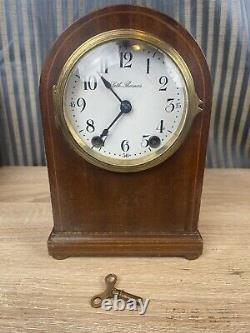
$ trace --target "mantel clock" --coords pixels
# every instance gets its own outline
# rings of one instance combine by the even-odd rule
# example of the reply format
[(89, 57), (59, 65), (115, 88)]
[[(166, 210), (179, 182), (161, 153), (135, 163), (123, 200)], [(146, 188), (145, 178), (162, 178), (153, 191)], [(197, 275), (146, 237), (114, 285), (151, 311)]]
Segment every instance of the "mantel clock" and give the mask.
[(197, 258), (202, 253), (202, 239), (197, 229), (211, 105), (211, 86), (208, 68), (202, 52), (193, 38), (182, 26), (171, 18), (147, 8), (135, 6), (120, 5), (99, 10), (75, 22), (58, 38), (45, 63), (41, 77), (40, 96), (54, 220), (54, 227), (48, 241), (49, 253), (59, 260), (71, 256), (103, 256), (107, 255), (146, 256), (183, 256), (189, 259)]

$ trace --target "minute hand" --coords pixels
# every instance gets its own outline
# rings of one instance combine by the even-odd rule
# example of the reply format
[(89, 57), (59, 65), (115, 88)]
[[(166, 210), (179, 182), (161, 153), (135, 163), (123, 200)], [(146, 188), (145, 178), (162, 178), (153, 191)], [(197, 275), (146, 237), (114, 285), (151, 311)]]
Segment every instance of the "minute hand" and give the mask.
[(103, 137), (108, 135), (109, 130), (117, 120), (121, 117), (124, 112), (122, 111), (120, 111), (120, 112), (108, 127), (109, 128), (104, 129), (100, 136), (100, 138), (104, 138)]
[(129, 101), (125, 100), (121, 102), (120, 110), (121, 110), (120, 112), (111, 123), (106, 129), (104, 129), (100, 136), (102, 138), (108, 135), (109, 130), (120, 117), (125, 113), (129, 113), (132, 109), (131, 103)]
[(100, 77), (106, 88), (110, 90), (116, 97), (120, 102), (121, 104), (122, 102), (122, 100), (113, 89), (111, 83), (105, 79), (102, 75), (98, 73), (98, 74)]

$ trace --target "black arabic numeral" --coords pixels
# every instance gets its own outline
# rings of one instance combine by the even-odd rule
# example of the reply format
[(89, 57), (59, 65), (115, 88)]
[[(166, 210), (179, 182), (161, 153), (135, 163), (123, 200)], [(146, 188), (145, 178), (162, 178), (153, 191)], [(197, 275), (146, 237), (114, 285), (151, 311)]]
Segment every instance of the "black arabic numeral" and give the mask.
[(97, 87), (97, 81), (95, 76), (90, 76), (87, 81), (84, 81), (84, 90), (95, 90)]
[(92, 119), (88, 119), (86, 122), (87, 126), (86, 125), (86, 129), (89, 133), (93, 133), (95, 131), (94, 122)]
[(123, 151), (124, 152), (128, 152), (128, 151), (130, 148), (128, 140), (123, 140), (121, 144), (121, 148)]
[(161, 76), (159, 79), (159, 83), (161, 84), (161, 88), (160, 86), (159, 91), (166, 91), (167, 87), (166, 87), (168, 82), (168, 78), (165, 76)]
[(147, 58), (147, 69), (146, 73), (149, 74), (150, 64), (150, 58)]
[(157, 128), (155, 129), (157, 130), (161, 133), (163, 133), (163, 132), (165, 129), (164, 124), (164, 120), (161, 120)]
[(143, 135), (142, 139), (141, 146), (144, 148), (148, 147), (149, 144), (148, 139), (150, 136), (151, 135)]
[(77, 101), (77, 106), (81, 108), (80, 112), (81, 112), (85, 109), (86, 105), (86, 100), (83, 98), (78, 98)]
[(174, 102), (173, 104), (174, 98), (168, 98), (167, 101), (167, 106), (165, 107), (165, 111), (169, 113), (173, 112), (175, 107)]
[(176, 102), (174, 105), (174, 98), (168, 98), (167, 101), (167, 106), (165, 107), (165, 111), (169, 113), (173, 112), (175, 109), (180, 108), (181, 108), (181, 104), (180, 102)]
[(120, 52), (120, 68), (131, 68), (132, 64), (131, 62), (133, 57), (133, 54), (131, 52), (125, 51), (127, 52)]

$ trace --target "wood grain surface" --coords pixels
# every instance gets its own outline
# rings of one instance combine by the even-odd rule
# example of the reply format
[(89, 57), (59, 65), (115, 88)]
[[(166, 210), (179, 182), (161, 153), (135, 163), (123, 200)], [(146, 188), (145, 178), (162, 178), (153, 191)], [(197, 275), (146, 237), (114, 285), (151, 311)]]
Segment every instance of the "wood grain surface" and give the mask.
[[(46, 167), (11, 167), (0, 169), (0, 332), (8, 333), (17, 332), (142, 332), (164, 332), (187, 333), (206, 332), (227, 333), (250, 332), (250, 261), (249, 257), (250, 245), (249, 239), (250, 231), (250, 170), (206, 170), (200, 219), (200, 227), (204, 240), (204, 251), (202, 256), (194, 261), (178, 258), (70, 258), (59, 262), (47, 255), (47, 238), (53, 224)], [(151, 300), (146, 314), (142, 316), (135, 312), (104, 311), (90, 307), (89, 301), (92, 296), (102, 291), (104, 287), (103, 279), (105, 275), (112, 272), (118, 274), (118, 283), (117, 287)]]

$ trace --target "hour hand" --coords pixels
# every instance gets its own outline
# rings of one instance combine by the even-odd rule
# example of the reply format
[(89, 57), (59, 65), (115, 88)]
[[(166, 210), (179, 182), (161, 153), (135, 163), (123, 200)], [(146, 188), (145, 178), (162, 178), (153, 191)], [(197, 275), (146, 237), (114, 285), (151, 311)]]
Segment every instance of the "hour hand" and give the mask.
[(105, 87), (111, 91), (119, 101), (121, 104), (122, 102), (122, 100), (116, 93), (113, 89), (111, 83), (107, 80), (99, 73), (98, 74), (100, 77)]

